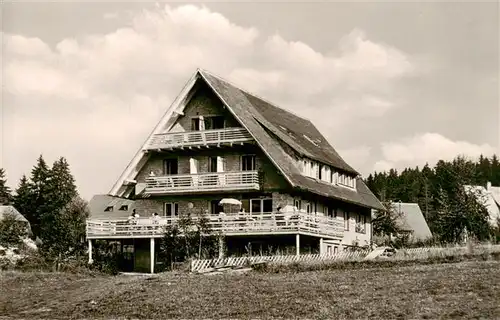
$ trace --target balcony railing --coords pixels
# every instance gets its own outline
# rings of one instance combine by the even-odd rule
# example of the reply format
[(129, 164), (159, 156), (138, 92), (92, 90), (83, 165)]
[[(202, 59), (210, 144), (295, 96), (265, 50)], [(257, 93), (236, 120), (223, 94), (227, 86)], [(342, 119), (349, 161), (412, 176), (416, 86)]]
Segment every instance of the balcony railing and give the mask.
[[(330, 239), (341, 239), (343, 236), (343, 221), (338, 219), (304, 213), (292, 212), (286, 212), (284, 213), (244, 214), (232, 214), (206, 215), (207, 224), (212, 234), (222, 234), (228, 236), (257, 235), (290, 234), (302, 234), (327, 238)], [(134, 238), (158, 238), (163, 237), (167, 226), (174, 226), (180, 218), (169, 218), (161, 217), (157, 219), (147, 218), (137, 218), (131, 221), (123, 220), (87, 220), (86, 229), (88, 239), (111, 239)]]
[(253, 139), (248, 131), (243, 128), (227, 128), (227, 129), (195, 131), (173, 133), (155, 134), (148, 143), (145, 148), (146, 150), (169, 149), (179, 147), (214, 145), (230, 143), (238, 143), (252, 141)]
[(146, 179), (146, 186), (144, 192), (146, 195), (161, 194), (167, 194), (183, 192), (199, 192), (222, 191), (247, 190), (259, 190), (260, 188), (258, 171), (242, 171), (240, 172), (228, 172), (181, 175), (173, 175), (157, 177), (150, 177)]

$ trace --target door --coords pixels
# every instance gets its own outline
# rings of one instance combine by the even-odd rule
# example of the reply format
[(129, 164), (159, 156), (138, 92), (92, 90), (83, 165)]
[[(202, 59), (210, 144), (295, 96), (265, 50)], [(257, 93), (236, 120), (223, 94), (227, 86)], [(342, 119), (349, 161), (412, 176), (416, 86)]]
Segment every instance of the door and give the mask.
[(219, 205), (220, 200), (211, 200), (210, 203), (210, 214), (214, 215), (219, 214), (222, 210), (222, 206)]
[(132, 244), (123, 244), (122, 247), (122, 267), (123, 271), (128, 272), (132, 272), (134, 268), (134, 245)]
[(178, 159), (165, 159), (164, 162), (163, 171), (164, 175), (174, 175), (178, 174)]
[(200, 131), (200, 118), (196, 117), (197, 118), (192, 118), (191, 123), (191, 131)]

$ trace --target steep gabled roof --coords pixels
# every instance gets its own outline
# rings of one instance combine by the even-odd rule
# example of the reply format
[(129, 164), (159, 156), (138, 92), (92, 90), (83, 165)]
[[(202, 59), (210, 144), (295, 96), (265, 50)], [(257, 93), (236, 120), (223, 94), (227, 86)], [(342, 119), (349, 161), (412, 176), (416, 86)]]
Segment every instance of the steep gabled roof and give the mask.
[(242, 91), (250, 103), (260, 114), (266, 121), (261, 124), (284, 141), (297, 152), (302, 155), (350, 173), (358, 175), (359, 173), (347, 164), (311, 122), (292, 113), (276, 106), (258, 97), (247, 92)]
[(421, 210), (417, 203), (392, 203), (392, 206), (397, 212), (401, 211), (401, 214), (397, 220), (398, 226), (406, 231), (412, 231), (414, 238), (421, 240), (432, 237), (432, 234)]
[[(338, 169), (357, 175), (357, 172), (344, 161), (311, 122), (295, 115), (240, 89), (226, 81), (203, 70), (198, 70), (194, 77), (190, 80), (191, 85), (183, 90), (186, 97), (199, 79), (204, 81), (240, 123), (253, 137), (259, 146), (293, 188), (297, 188), (328, 197), (332, 197), (355, 204), (376, 209), (383, 209), (382, 205), (361, 179), (357, 179), (357, 191), (346, 188), (325, 183), (302, 175), (295, 163), (282, 147), (278, 138), (301, 155), (330, 165)], [(116, 183), (111, 192), (112, 195), (118, 195), (119, 190), (127, 179), (134, 179), (146, 154), (140, 150), (120, 179)], [(169, 124), (173, 126), (174, 121), (170, 121), (185, 107), (186, 98), (181, 95), (166, 113), (152, 134), (159, 133), (163, 130), (168, 130)], [(274, 138), (269, 132), (275, 135)]]

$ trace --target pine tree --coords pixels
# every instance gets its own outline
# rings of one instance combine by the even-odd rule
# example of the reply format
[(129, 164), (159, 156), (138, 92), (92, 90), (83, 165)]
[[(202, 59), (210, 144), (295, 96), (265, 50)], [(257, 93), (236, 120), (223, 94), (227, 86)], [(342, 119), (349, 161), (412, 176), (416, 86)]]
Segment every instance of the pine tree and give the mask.
[(48, 183), (50, 179), (50, 170), (41, 154), (37, 160), (37, 163), (32, 170), (31, 175), (30, 188), (31, 190), (30, 213), (26, 213), (33, 218), (30, 222), (34, 235), (41, 236), (41, 221), (46, 209), (46, 207), (50, 205), (50, 196), (48, 190)]
[(53, 165), (50, 171), (49, 178), (45, 187), (46, 191), (47, 202), (43, 208), (41, 230), (42, 240), (44, 241), (43, 250), (53, 256), (57, 254), (65, 254), (72, 251), (72, 249), (65, 245), (74, 240), (68, 239), (68, 234), (75, 230), (71, 229), (75, 222), (77, 226), (81, 226), (79, 215), (73, 217), (75, 221), (67, 214), (68, 207), (78, 195), (74, 179), (72, 175), (68, 164), (65, 158), (59, 158)]
[(0, 205), (6, 205), (11, 203), (12, 197), (10, 188), (6, 185), (7, 181), (6, 182), (5, 171), (3, 168), (0, 168)]
[[(32, 190), (32, 186), (25, 175), (23, 175), (17, 188), (15, 196), (13, 198), (13, 202), (14, 206), (30, 223), (33, 230), (36, 218), (36, 209), (34, 205), (34, 195)], [(33, 231), (35, 235), (39, 235)]]
[[(64, 207), (57, 211), (57, 214), (50, 216), (50, 224), (46, 224), (47, 220), (44, 220), (44, 232), (45, 232), (43, 245), (41, 249), (47, 256), (50, 259), (61, 257), (76, 256), (83, 254), (85, 249), (85, 222), (89, 214), (88, 204), (80, 197), (76, 196), (71, 199)], [(47, 219), (48, 215), (43, 218)]]
[(500, 162), (497, 156), (498, 155), (493, 155), (491, 161), (491, 168), (492, 174), (491, 179), (492, 185), (496, 186), (500, 186)]

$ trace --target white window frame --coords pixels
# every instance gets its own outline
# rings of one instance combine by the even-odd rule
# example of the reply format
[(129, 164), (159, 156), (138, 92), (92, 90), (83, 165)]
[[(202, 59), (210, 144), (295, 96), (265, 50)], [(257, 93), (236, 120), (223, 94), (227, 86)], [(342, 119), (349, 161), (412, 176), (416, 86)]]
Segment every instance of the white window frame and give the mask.
[[(264, 201), (266, 200), (270, 200), (272, 204), (272, 198), (251, 198), (253, 199), (249, 199), (249, 210), (251, 214), (255, 214), (272, 213), (270, 212), (265, 212), (263, 211), (264, 207)], [(252, 201), (260, 201), (260, 205), (261, 211), (259, 212), (253, 212), (252, 207)]]
[(253, 170), (246, 170), (249, 171), (253, 171), (257, 170), (257, 156), (254, 154), (245, 154), (240, 156), (240, 171), (243, 171), (243, 158), (246, 157), (253, 157)]
[[(164, 217), (169, 218), (168, 216), (167, 215), (167, 206), (172, 206), (172, 211), (174, 214), (174, 215), (170, 217), (170, 218), (174, 218), (179, 216), (179, 211), (180, 211), (179, 207), (179, 203), (177, 202), (165, 202), (163, 208), (163, 215)], [(174, 209), (177, 207), (177, 210)], [(175, 212), (176, 211), (178, 212)]]

